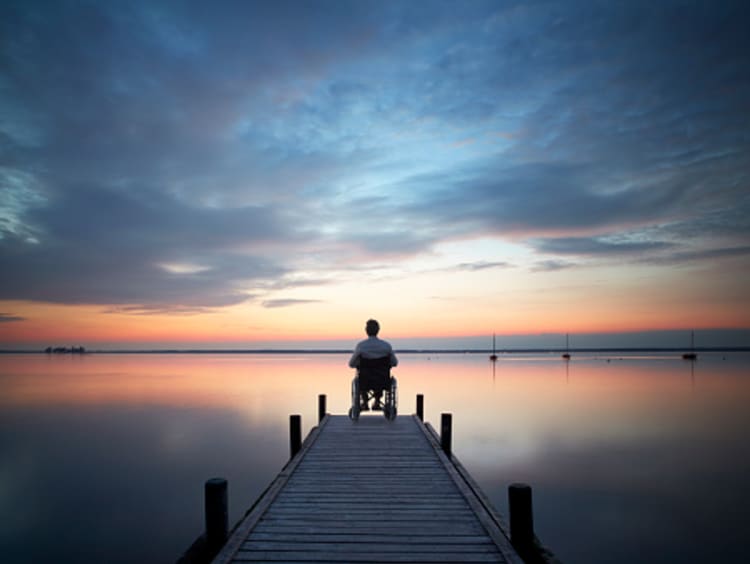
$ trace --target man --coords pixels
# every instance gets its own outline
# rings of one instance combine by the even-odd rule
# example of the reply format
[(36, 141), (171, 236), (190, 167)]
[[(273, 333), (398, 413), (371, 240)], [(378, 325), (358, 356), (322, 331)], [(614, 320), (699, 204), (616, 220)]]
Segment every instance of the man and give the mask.
[[(375, 319), (371, 319), (366, 322), (365, 330), (368, 338), (358, 343), (349, 362), (350, 368), (359, 368), (360, 364), (360, 358), (371, 359), (376, 359), (386, 357), (390, 357), (390, 367), (397, 367), (398, 361), (390, 344), (386, 341), (377, 337), (380, 329), (379, 323)], [(360, 410), (364, 411), (369, 410), (367, 394), (367, 389), (363, 387), (360, 388), (361, 403)], [(374, 410), (382, 409), (381, 401), (383, 392), (383, 389), (374, 389), (375, 395), (375, 402), (373, 406)]]

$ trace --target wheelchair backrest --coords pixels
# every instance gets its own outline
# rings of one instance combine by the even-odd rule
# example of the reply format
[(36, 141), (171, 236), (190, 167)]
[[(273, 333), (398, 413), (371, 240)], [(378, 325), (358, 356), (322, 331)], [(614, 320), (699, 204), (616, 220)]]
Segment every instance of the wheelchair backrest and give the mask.
[(379, 358), (371, 359), (360, 357), (358, 371), (360, 379), (369, 387), (370, 385), (387, 387), (390, 377), (391, 360), (389, 355)]

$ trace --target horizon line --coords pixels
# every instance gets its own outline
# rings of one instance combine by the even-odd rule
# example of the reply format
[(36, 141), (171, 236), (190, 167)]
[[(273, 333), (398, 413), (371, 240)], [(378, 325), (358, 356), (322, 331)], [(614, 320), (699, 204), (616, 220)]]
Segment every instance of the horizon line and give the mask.
[[(0, 349), (0, 354), (48, 354), (52, 355), (69, 354), (351, 354), (352, 349), (343, 349), (339, 348), (325, 349), (292, 348), (234, 349), (186, 348), (142, 349), (92, 349), (87, 351), (84, 347), (84, 352), (65, 351), (49, 352), (43, 349)], [(556, 353), (643, 352), (683, 352), (689, 350), (696, 352), (750, 352), (750, 346), (712, 346), (708, 347), (587, 347), (576, 348), (552, 347), (507, 348), (494, 350), (495, 354)], [(407, 348), (394, 350), (399, 354), (421, 354), (425, 353), (438, 354), (486, 354), (494, 352), (489, 348)]]

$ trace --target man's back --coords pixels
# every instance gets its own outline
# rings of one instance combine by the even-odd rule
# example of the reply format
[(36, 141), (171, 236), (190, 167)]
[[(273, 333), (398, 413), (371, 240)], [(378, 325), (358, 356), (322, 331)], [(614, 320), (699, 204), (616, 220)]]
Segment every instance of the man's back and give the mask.
[(360, 359), (375, 359), (383, 357), (388, 357), (390, 361), (390, 366), (396, 366), (398, 362), (390, 343), (375, 336), (371, 336), (356, 345), (354, 352), (349, 362), (349, 366), (352, 368), (360, 367)]

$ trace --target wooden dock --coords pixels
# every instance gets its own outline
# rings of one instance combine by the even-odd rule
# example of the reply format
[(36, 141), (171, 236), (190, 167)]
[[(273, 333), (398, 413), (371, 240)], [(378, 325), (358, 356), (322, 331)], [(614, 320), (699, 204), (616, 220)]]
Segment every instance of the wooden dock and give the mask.
[(289, 563), (330, 562), (374, 563), (379, 562), (501, 562), (523, 564), (509, 540), (507, 528), (460, 465), (446, 456), (434, 431), (416, 416), (400, 416), (391, 422), (377, 416), (363, 416), (356, 423), (345, 416), (326, 415), (305, 441), (299, 453), (290, 461), (231, 535), (213, 562), (285, 562)]

